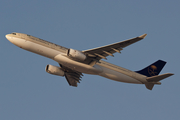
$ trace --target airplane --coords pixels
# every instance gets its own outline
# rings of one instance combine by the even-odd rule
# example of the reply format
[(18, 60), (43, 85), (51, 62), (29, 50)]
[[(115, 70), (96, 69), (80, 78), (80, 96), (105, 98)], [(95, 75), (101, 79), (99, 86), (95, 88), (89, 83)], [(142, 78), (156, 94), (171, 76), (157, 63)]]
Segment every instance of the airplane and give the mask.
[(8, 34), (5, 36), (10, 42), (19, 47), (23, 49), (43, 56), (51, 59), (59, 63), (60, 66), (54, 66), (49, 64), (45, 67), (45, 71), (53, 75), (56, 75), (65, 77), (70, 86), (78, 87), (77, 86), (79, 82), (80, 84), (80, 81), (83, 75), (83, 73), (86, 74), (98, 75), (115, 81), (128, 83), (141, 84), (145, 84), (146, 88), (150, 90), (152, 90), (154, 86), (155, 85), (159, 85), (161, 84), (161, 80), (171, 76), (175, 74), (169, 73), (167, 73), (159, 75), (160, 71), (162, 70), (166, 63), (165, 61), (161, 60), (159, 60), (150, 65), (143, 69), (138, 71), (132, 71), (101, 60), (102, 59), (108, 59), (105, 57), (110, 56), (114, 56), (113, 54), (117, 52), (120, 53), (126, 47), (145, 38), (147, 34), (144, 34), (138, 37), (108, 45), (92, 49), (85, 50), (81, 51), (70, 48), (68, 48), (55, 44), (33, 36), (27, 34), (12, 32), (14, 33)]

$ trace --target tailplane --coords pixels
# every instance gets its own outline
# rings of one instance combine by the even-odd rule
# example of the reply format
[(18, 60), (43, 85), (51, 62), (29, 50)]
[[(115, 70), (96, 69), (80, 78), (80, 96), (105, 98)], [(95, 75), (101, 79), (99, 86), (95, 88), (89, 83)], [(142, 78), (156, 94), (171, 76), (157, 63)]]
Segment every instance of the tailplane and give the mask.
[(169, 73), (168, 73), (160, 75), (159, 74), (163, 68), (165, 66), (166, 62), (161, 60), (159, 60), (154, 63), (143, 69), (139, 71), (136, 71), (137, 73), (147, 76), (146, 81), (147, 79), (147, 83), (145, 83), (146, 88), (150, 90), (152, 90), (154, 86), (154, 84), (156, 84), (160, 85), (162, 83), (158, 82), (161, 81), (161, 80), (171, 76), (175, 74)]

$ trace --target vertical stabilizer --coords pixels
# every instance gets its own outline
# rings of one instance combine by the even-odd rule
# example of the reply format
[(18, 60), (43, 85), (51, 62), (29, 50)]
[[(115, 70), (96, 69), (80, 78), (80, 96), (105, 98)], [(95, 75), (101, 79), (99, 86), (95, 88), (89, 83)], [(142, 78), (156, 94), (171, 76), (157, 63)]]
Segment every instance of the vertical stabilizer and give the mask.
[(165, 66), (166, 62), (161, 60), (159, 60), (154, 63), (143, 69), (139, 71), (136, 71), (136, 72), (146, 76), (149, 77), (155, 76), (158, 75), (163, 68)]

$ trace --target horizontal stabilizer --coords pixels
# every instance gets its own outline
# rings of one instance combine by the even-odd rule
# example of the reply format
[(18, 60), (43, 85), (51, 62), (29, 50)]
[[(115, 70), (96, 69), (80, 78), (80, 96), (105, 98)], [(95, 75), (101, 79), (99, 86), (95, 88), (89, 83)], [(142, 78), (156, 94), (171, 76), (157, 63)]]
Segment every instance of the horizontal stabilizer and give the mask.
[(145, 84), (146, 88), (150, 90), (152, 90), (154, 86), (154, 84), (152, 83), (147, 83), (149, 84)]
[(159, 82), (161, 80), (171, 76), (175, 74), (169, 73), (165, 73), (167, 74), (156, 75), (156, 76), (148, 77), (145, 79), (149, 82)]
[(154, 84), (159, 84), (159, 85), (162, 83), (158, 82), (164, 79), (173, 75), (175, 74), (169, 73), (165, 73), (167, 74), (155, 75), (157, 76), (147, 77), (146, 80), (150, 83), (145, 83), (146, 88), (150, 90), (152, 90), (154, 86)]

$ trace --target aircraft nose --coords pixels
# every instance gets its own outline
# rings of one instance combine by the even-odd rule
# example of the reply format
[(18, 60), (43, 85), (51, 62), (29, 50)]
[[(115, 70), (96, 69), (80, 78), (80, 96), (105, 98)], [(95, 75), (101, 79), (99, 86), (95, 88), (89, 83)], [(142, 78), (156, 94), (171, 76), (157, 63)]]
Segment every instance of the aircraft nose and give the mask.
[(5, 37), (9, 40), (11, 38), (8, 33)]
[(5, 36), (7, 39), (8, 40), (12, 43), (13, 41), (11, 36), (9, 35), (11, 34), (8, 34)]

